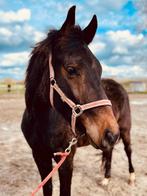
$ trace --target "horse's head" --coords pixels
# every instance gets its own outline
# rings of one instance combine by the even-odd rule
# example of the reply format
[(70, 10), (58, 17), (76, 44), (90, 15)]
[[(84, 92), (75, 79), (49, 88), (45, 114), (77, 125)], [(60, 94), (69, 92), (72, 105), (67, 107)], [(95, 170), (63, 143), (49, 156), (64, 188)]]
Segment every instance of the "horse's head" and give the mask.
[[(52, 57), (52, 63), (54, 71), (57, 84), (67, 97), (77, 104), (84, 104), (98, 100), (107, 99), (106, 95), (103, 89), (101, 84), (101, 80), (102, 68), (100, 63), (97, 59), (92, 53), (88, 47), (88, 44), (92, 41), (96, 31), (97, 27), (97, 19), (95, 15), (93, 17), (91, 21), (87, 27), (83, 31), (79, 26), (75, 26), (75, 5), (69, 11), (66, 19), (60, 30), (56, 31), (53, 31), (48, 34), (48, 38), (41, 43), (43, 47), (39, 46), (35, 49), (34, 56), (39, 50), (39, 55), (43, 54), (42, 57), (42, 63), (44, 62), (48, 68), (48, 62), (43, 61), (43, 57), (47, 59), (50, 54)], [(113, 114), (111, 106), (101, 106), (84, 111), (83, 114), (78, 117), (77, 126), (80, 129), (84, 129), (93, 144), (97, 147), (104, 148), (108, 148), (114, 145), (118, 137), (119, 130), (117, 123)], [(57, 92), (54, 92), (54, 106), (70, 123), (71, 113), (71, 109), (67, 104), (63, 102)], [(49, 48), (48, 52), (48, 56), (43, 52), (43, 48)], [(42, 71), (46, 75), (50, 73), (43, 71)], [(47, 79), (49, 85), (49, 74)], [(53, 39), (49, 40), (51, 36)], [(41, 59), (37, 62), (40, 63)], [(47, 91), (49, 90), (47, 87)]]
[[(92, 53), (88, 47), (88, 45), (92, 40), (95, 34), (97, 27), (97, 19), (95, 15), (93, 17), (91, 21), (87, 27), (82, 31), (79, 26), (75, 26), (75, 7), (72, 7), (69, 11), (66, 19), (64, 23), (59, 31), (52, 47), (52, 64), (54, 68), (56, 81), (59, 86), (66, 95), (69, 98), (78, 104), (84, 104), (95, 101), (103, 99), (107, 99), (106, 95), (102, 87), (101, 82), (101, 78), (102, 68), (100, 63)], [(118, 137), (118, 126), (114, 117), (111, 106), (101, 106), (94, 109), (90, 109), (86, 111), (79, 117), (79, 121), (81, 122), (90, 138), (95, 145), (104, 147), (108, 145), (114, 144)], [(70, 117), (71, 112), (66, 112), (67, 105), (62, 102), (61, 98), (57, 97), (58, 96), (56, 93), (56, 105), (60, 112)]]

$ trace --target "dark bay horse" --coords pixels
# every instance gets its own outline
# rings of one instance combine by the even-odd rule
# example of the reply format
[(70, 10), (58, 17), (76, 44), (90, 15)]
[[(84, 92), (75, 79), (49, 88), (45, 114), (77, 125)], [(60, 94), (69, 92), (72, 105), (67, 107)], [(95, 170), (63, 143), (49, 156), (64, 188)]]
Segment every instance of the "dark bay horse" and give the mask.
[[(130, 109), (129, 98), (127, 93), (123, 86), (111, 79), (102, 79), (102, 84), (106, 94), (109, 99), (111, 100), (112, 104), (112, 108), (117, 121), (119, 126), (120, 134), (120, 139), (122, 139), (124, 145), (124, 149), (126, 153), (128, 159), (129, 167), (129, 171), (130, 175), (128, 180), (128, 184), (133, 185), (135, 181), (135, 175), (134, 168), (132, 163), (132, 159), (131, 154), (132, 156), (131, 141), (131, 114)], [(105, 173), (105, 177), (103, 181), (102, 182), (103, 185), (107, 185), (111, 176), (111, 161), (112, 157), (113, 147), (109, 150), (103, 151), (102, 163), (102, 167), (104, 168)]]
[[(97, 103), (102, 100), (106, 100), (107, 103), (109, 103), (101, 82), (101, 78), (102, 68), (100, 63), (88, 48), (88, 44), (93, 40), (97, 27), (97, 19), (95, 14), (88, 26), (82, 30), (79, 26), (75, 26), (75, 5), (68, 12), (67, 17), (60, 30), (53, 30), (49, 32), (47, 38), (38, 44), (37, 44), (32, 53), (27, 70), (25, 85), (26, 89), (25, 96), (26, 106), (21, 125), (23, 133), (32, 150), (33, 157), (36, 163), (42, 179), (44, 179), (52, 169), (52, 158), (54, 158), (57, 163), (59, 159), (53, 155), (54, 152), (63, 151), (67, 148), (71, 139), (75, 136), (71, 128), (71, 119), (72, 111), (68, 104), (61, 99), (60, 95), (55, 90), (53, 94), (53, 100), (51, 98), (51, 85), (55, 86), (55, 80), (51, 80), (50, 76), (54, 70), (56, 82), (58, 86), (71, 101), (77, 104), (78, 109), (87, 103)], [(109, 104), (105, 104), (98, 107), (94, 107), (85, 111), (77, 118), (76, 127), (76, 133), (79, 137), (84, 133), (87, 135), (90, 142), (94, 147), (107, 150), (112, 148), (118, 139), (119, 137), (119, 130), (117, 122), (114, 116), (112, 108)], [(62, 166), (59, 170), (60, 188), (60, 196), (69, 196), (70, 194), (71, 181), (73, 168), (73, 158), (75, 151), (75, 147), (73, 147), (72, 151)], [(44, 187), (43, 190), (45, 196), (52, 195), (52, 183), (50, 179)], [(52, 65), (52, 71), (48, 68), (51, 63)], [(51, 105), (51, 99), (54, 102)]]

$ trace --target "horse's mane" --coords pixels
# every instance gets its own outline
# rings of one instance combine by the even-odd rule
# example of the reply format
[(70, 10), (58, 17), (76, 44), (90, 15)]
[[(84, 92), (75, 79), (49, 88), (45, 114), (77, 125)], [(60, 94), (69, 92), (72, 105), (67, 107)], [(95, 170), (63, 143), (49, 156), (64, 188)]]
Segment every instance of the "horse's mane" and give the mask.
[(45, 78), (49, 77), (48, 68), (47, 70), (48, 60), (49, 55), (52, 45), (53, 39), (56, 34), (57, 30), (53, 30), (49, 32), (47, 38), (46, 38), (42, 41), (36, 44), (36, 45), (33, 49), (31, 55), (26, 72), (25, 86), (26, 88), (25, 96), (26, 102), (26, 106), (28, 110), (32, 108), (33, 104), (37, 104), (35, 106), (39, 107), (39, 103), (41, 108), (42, 104), (40, 101), (41, 99), (45, 104), (45, 97), (44, 97), (48, 89), (45, 89), (49, 86), (47, 83), (47, 79)]
[[(36, 44), (32, 51), (31, 55), (26, 72), (25, 86), (26, 88), (25, 96), (26, 102), (26, 106), (28, 110), (32, 108), (32, 106), (38, 107), (40, 108), (44, 106), (42, 105), (49, 105), (48, 98), (47, 100), (49, 93), (49, 82), (48, 77), (49, 79), (48, 61), (50, 52), (52, 50), (52, 46), (56, 44), (58, 41), (61, 46), (62, 47), (67, 40), (68, 39), (74, 38), (74, 40), (80, 40), (81, 38), (81, 29), (79, 26), (75, 26), (64, 32), (63, 36), (60, 31), (56, 30), (53, 30), (49, 31), (47, 38), (46, 38), (42, 41)], [(59, 39), (59, 31), (60, 33), (60, 37), (62, 37), (59, 41), (58, 37)]]

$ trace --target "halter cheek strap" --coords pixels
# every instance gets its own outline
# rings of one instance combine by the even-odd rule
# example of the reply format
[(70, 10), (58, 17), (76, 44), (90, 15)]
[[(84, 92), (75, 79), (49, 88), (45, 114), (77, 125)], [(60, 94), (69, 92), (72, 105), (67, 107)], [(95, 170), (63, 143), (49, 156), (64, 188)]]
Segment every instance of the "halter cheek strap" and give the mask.
[(71, 126), (72, 130), (76, 136), (75, 130), (76, 120), (76, 118), (79, 116), (86, 110), (97, 107), (102, 106), (110, 106), (112, 105), (109, 99), (104, 99), (96, 101), (91, 102), (86, 104), (80, 105), (81, 104), (76, 104), (70, 99), (65, 95), (56, 82), (53, 68), (52, 63), (52, 57), (50, 54), (49, 58), (49, 62), (50, 80), (50, 96), (49, 94), (51, 106), (54, 107), (53, 98), (54, 94), (54, 90), (59, 94), (63, 102), (67, 103), (72, 110), (71, 122)]

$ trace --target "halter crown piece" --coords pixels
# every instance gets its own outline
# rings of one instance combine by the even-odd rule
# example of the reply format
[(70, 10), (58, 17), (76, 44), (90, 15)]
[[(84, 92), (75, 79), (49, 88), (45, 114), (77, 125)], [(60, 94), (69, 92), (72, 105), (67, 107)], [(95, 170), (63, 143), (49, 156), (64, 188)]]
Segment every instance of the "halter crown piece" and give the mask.
[(76, 135), (75, 128), (76, 122), (76, 118), (81, 115), (84, 111), (95, 107), (104, 106), (112, 106), (111, 101), (107, 99), (104, 99), (96, 101), (91, 102), (86, 104), (80, 105), (81, 104), (76, 104), (70, 99), (65, 95), (56, 82), (55, 77), (54, 70), (52, 64), (52, 56), (50, 53), (49, 58), (49, 63), (50, 81), (50, 96), (49, 94), (51, 106), (54, 107), (53, 99), (54, 91), (55, 90), (60, 96), (63, 102), (66, 102), (72, 110), (71, 123), (71, 127), (74, 134), (75, 135)]

